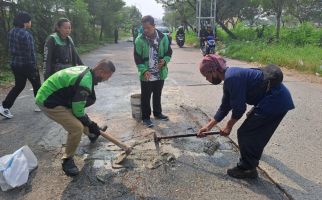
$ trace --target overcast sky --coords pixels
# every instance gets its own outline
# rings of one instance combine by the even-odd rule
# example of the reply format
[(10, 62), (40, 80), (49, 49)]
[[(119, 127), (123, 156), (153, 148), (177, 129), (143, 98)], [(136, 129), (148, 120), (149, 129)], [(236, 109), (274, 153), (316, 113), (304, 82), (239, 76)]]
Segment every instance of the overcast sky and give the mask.
[(164, 11), (161, 4), (157, 4), (155, 0), (124, 0), (125, 3), (126, 1), (126, 5), (131, 6), (129, 5), (134, 5), (139, 9), (143, 16), (146, 15), (151, 15), (156, 18), (162, 19)]

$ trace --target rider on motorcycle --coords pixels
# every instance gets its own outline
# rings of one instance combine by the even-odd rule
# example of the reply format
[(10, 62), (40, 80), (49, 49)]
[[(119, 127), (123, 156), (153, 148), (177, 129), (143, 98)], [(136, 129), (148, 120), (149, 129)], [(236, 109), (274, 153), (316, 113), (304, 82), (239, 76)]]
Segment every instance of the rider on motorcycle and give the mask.
[(178, 35), (183, 35), (184, 38), (185, 36), (185, 32), (183, 26), (179, 26), (177, 31), (176, 34), (176, 39)]
[(200, 47), (203, 47), (208, 36), (212, 36), (215, 37), (214, 34), (213, 29), (212, 31), (212, 26), (208, 24), (206, 29), (202, 28), (200, 32)]

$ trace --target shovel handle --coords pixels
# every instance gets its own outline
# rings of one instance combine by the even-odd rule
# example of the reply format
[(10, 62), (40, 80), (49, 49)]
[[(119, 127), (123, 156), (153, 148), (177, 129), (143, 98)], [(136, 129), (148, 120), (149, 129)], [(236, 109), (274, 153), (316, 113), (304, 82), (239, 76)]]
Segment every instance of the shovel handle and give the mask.
[(110, 134), (106, 132), (101, 131), (101, 136), (108, 140), (122, 149), (126, 151), (129, 147), (124, 143), (120, 141), (114, 137)]
[[(197, 134), (195, 133), (191, 134), (177, 135), (169, 136), (165, 136), (157, 137), (158, 140), (165, 139), (181, 138), (186, 137), (190, 137), (197, 136)], [(204, 132), (204, 135), (208, 136), (209, 135), (216, 135), (221, 133), (218, 131), (210, 131), (208, 132)]]

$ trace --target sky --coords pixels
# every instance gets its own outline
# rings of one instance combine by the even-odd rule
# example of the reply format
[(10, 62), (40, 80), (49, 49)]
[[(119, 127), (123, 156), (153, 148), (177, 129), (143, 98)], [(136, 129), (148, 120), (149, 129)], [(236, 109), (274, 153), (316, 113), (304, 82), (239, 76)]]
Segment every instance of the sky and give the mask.
[(143, 16), (146, 15), (151, 15), (155, 18), (157, 18), (162, 19), (164, 11), (161, 4), (157, 4), (155, 0), (122, 0), (127, 3), (125, 4), (128, 6), (134, 5), (139, 9)]

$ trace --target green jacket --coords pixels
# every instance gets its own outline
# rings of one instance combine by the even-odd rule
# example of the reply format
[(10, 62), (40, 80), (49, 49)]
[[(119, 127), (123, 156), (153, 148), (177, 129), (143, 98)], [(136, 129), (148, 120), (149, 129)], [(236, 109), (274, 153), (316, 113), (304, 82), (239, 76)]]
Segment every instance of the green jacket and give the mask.
[[(140, 79), (140, 80), (144, 80), (144, 74), (149, 68), (149, 44), (147, 40), (144, 36), (143, 34), (139, 34), (135, 41), (134, 50), (134, 56), (135, 62), (137, 66)], [(160, 72), (160, 76), (161, 80), (165, 80), (167, 77), (168, 73), (168, 69), (167, 65), (170, 61), (172, 55), (172, 51), (171, 47), (169, 43), (168, 37), (158, 30), (157, 30), (159, 37), (159, 50), (158, 55), (159, 53), (159, 59), (164, 59), (166, 63), (164, 67), (161, 68)]]
[(94, 74), (88, 67), (84, 66), (77, 66), (61, 70), (57, 72), (48, 78), (42, 85), (38, 91), (36, 97), (36, 104), (48, 108), (53, 108), (57, 106), (63, 106), (71, 109), (74, 116), (78, 118), (85, 126), (88, 126), (91, 122), (87, 115), (85, 113), (85, 107), (92, 105), (96, 99), (94, 88)]

